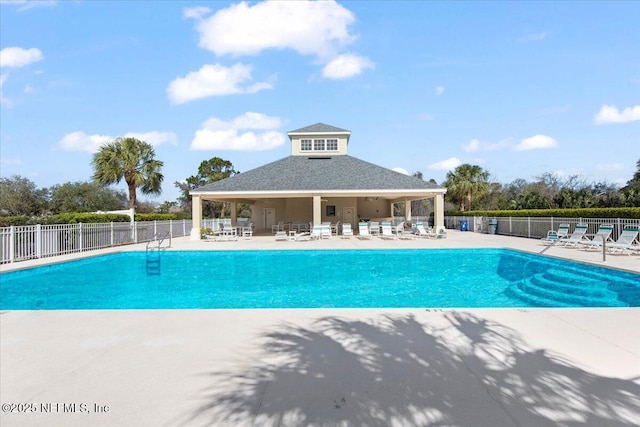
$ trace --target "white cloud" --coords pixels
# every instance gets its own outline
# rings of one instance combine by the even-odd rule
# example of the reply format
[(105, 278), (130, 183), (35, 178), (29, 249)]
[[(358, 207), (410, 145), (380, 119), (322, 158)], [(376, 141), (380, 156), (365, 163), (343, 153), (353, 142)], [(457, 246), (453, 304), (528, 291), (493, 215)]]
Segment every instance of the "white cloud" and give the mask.
[(124, 137), (132, 137), (145, 142), (153, 146), (160, 145), (164, 143), (169, 143), (173, 145), (177, 144), (177, 135), (173, 132), (169, 132), (151, 131), (149, 132), (140, 133), (136, 132), (129, 132), (124, 135)]
[(519, 39), (519, 41), (524, 42), (537, 41), (541, 41), (547, 38), (547, 33), (545, 32), (541, 32), (539, 33), (532, 33), (525, 36)]
[(428, 170), (452, 170), (461, 165), (461, 161), (455, 157), (451, 157), (451, 158), (439, 161), (428, 165)]
[(463, 145), (462, 148), (465, 152), (490, 151), (498, 150), (507, 147), (511, 140), (507, 138), (497, 142), (493, 143), (481, 142), (480, 140), (476, 139), (471, 140), (468, 144)]
[(24, 162), (19, 158), (9, 158), (4, 157), (0, 158), (0, 164), (3, 164), (9, 166), (16, 166), (24, 164)]
[(217, 118), (211, 118), (203, 124), (203, 128), (196, 131), (190, 150), (222, 150), (245, 151), (259, 151), (272, 149), (282, 146), (285, 141), (285, 135), (276, 130), (283, 124), (280, 118), (253, 112), (248, 112), (229, 121), (225, 121)]
[(270, 82), (262, 82), (246, 85), (252, 81), (252, 67), (241, 63), (237, 63), (231, 67), (226, 67), (219, 64), (211, 65), (205, 65), (195, 72), (191, 72), (184, 77), (180, 77), (172, 81), (167, 88), (167, 92), (169, 99), (172, 104), (182, 104), (191, 101), (212, 96), (221, 96), (237, 94), (255, 93), (264, 89), (271, 89), (274, 85)]
[(428, 113), (419, 113), (417, 116), (418, 119), (424, 121), (430, 121), (434, 119), (434, 117), (432, 114)]
[(544, 135), (536, 135), (529, 138), (524, 139), (517, 145), (514, 148), (515, 151), (521, 151), (537, 149), (545, 149), (554, 148), (558, 145), (556, 140), (551, 137)]
[(445, 89), (444, 86), (437, 86), (435, 90), (436, 95), (438, 95), (438, 96), (443, 94)]
[(25, 66), (43, 59), (43, 54), (39, 49), (35, 48), (26, 49), (19, 47), (8, 47), (0, 50), (0, 67), (5, 68), (17, 68)]
[(603, 105), (594, 118), (594, 121), (596, 125), (615, 123), (622, 123), (636, 121), (640, 120), (640, 104), (633, 107), (626, 108), (621, 111), (614, 105)]
[(394, 171), (405, 175), (409, 175), (408, 171), (405, 169), (400, 167), (396, 167), (391, 169)]
[(36, 91), (32, 86), (28, 85), (24, 88), (23, 92), (26, 94), (31, 94), (36, 93)]
[(375, 69), (375, 64), (367, 58), (361, 56), (350, 54), (344, 54), (338, 56), (330, 61), (323, 69), (322, 72), (323, 77), (336, 80), (341, 79), (346, 79), (361, 74), (364, 69)]
[(599, 171), (604, 171), (608, 172), (624, 170), (625, 169), (625, 165), (621, 163), (612, 163), (608, 164), (597, 164), (595, 168)]
[(245, 1), (219, 10), (213, 15), (205, 19), (199, 19), (196, 28), (200, 35), (199, 46), (213, 52), (219, 56), (228, 54), (233, 56), (244, 55), (255, 55), (266, 49), (292, 49), (303, 55), (314, 55), (320, 58), (335, 56), (341, 47), (353, 42), (355, 37), (349, 33), (349, 26), (355, 22), (355, 17), (350, 11), (334, 1), (266, 1), (251, 6)]
[(113, 141), (114, 137), (103, 135), (88, 135), (80, 130), (66, 135), (58, 142), (58, 147), (66, 151), (85, 151), (90, 153), (94, 153), (98, 151), (102, 145), (106, 144)]
[(200, 7), (186, 8), (183, 11), (183, 18), (189, 18), (198, 20), (202, 19), (205, 15), (208, 15), (211, 11), (211, 9), (207, 7), (202, 6), (198, 6)]
[[(91, 153), (96, 153), (100, 149), (102, 145), (115, 141), (115, 137), (104, 135), (88, 135), (81, 131), (76, 131), (65, 135), (59, 142), (57, 146), (61, 149), (67, 151), (83, 151)], [(165, 143), (176, 143), (176, 134), (172, 132), (151, 131), (142, 133), (134, 132), (128, 132), (123, 137), (133, 137), (155, 146)]]
[(0, 0), (0, 4), (5, 4), (14, 5), (18, 6), (18, 11), (22, 12), (31, 9), (39, 7), (51, 7), (56, 5), (58, 1), (52, 0)]
[(1, 105), (7, 108), (12, 108), (13, 104), (11, 100), (3, 96), (3, 92), (2, 88), (8, 77), (7, 73), (0, 75), (0, 105)]
[(480, 141), (476, 139), (472, 139), (468, 144), (462, 146), (463, 150), (466, 152), (475, 152), (479, 150), (480, 146)]

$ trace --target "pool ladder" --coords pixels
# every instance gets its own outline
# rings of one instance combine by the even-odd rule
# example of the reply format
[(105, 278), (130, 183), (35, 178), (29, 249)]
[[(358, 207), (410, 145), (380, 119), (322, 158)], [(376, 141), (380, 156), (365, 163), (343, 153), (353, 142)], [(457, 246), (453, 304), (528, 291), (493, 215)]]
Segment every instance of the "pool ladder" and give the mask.
[[(167, 232), (159, 239), (159, 233), (154, 234), (153, 239), (147, 242), (146, 249), (146, 271), (147, 275), (151, 275), (158, 276), (161, 274), (161, 264), (160, 249), (171, 248), (171, 232)], [(168, 238), (169, 240), (169, 245), (165, 247), (162, 246), (163, 242)], [(155, 242), (158, 244), (153, 246), (150, 245)]]

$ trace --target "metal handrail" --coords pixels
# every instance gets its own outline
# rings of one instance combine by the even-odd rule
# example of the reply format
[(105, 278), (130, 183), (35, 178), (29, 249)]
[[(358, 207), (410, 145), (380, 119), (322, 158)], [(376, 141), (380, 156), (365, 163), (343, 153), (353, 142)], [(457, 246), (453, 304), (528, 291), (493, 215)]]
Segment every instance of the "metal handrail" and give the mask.
[(167, 231), (160, 240), (159, 238), (158, 240), (159, 234), (160, 233), (155, 233), (153, 237), (149, 242), (148, 240), (146, 247), (146, 251), (148, 251), (149, 247), (152, 242), (157, 241), (158, 243), (156, 248), (159, 249), (162, 247), (162, 244), (167, 237), (169, 238), (169, 248), (171, 247), (171, 243), (172, 235), (171, 231)]

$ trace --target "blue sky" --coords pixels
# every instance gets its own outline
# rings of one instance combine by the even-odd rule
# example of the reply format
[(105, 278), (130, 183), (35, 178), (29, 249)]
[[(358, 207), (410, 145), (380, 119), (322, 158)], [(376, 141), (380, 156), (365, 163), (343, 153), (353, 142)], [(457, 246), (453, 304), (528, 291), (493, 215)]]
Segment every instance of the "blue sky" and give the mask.
[(478, 164), (490, 172), (492, 180), (505, 183), (550, 172), (563, 176), (578, 175), (587, 182), (601, 181), (622, 184), (633, 176), (640, 151), (640, 2), (383, 2), (334, 2), (46, 1), (0, 0), (0, 46), (1, 84), (0, 148), (2, 176), (23, 175), (42, 187), (91, 179), (91, 157), (101, 144), (120, 136), (135, 136), (154, 145), (158, 159), (165, 162), (163, 194), (151, 201), (174, 200), (179, 193), (172, 183), (195, 174), (200, 162), (215, 156), (230, 160), (238, 171), (246, 171), (291, 154), (287, 131), (322, 122), (352, 131), (348, 154), (385, 167), (398, 168), (443, 182), (447, 172), (462, 163)]

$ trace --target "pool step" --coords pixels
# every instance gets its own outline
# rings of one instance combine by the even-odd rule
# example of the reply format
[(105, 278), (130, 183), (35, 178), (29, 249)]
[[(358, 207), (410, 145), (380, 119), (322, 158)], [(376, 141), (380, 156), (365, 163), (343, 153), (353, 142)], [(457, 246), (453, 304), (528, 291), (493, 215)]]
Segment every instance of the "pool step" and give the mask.
[(608, 283), (602, 280), (587, 278), (583, 278), (582, 282), (579, 282), (567, 279), (565, 275), (560, 276), (552, 271), (547, 272), (535, 275), (529, 279), (529, 285), (539, 288), (559, 292), (565, 294), (600, 299), (617, 299), (617, 293), (607, 289)]
[(620, 301), (618, 292), (610, 289), (610, 282), (602, 279), (582, 276), (572, 273), (552, 269), (545, 272), (537, 273), (514, 284), (508, 289), (507, 295), (538, 306), (556, 307), (579, 306), (586, 307), (629, 306), (626, 302)]
[(161, 273), (161, 264), (160, 251), (151, 249), (146, 251), (146, 271), (147, 275), (155, 276), (159, 276)]

